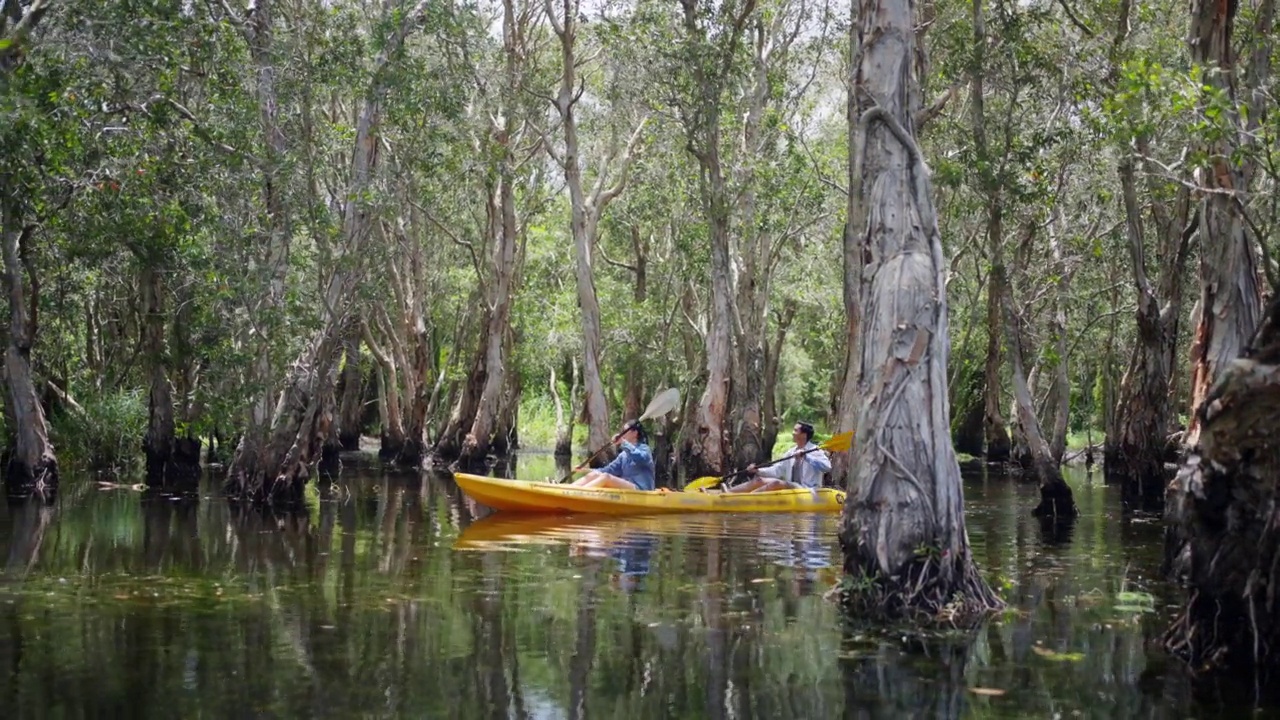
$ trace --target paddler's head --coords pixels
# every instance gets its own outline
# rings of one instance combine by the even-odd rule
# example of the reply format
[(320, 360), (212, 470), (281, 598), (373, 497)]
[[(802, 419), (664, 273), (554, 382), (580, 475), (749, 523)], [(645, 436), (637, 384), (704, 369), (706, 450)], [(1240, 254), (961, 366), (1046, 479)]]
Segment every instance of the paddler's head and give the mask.
[(647, 443), (647, 434), (639, 420), (629, 420), (623, 425), (624, 429), (617, 437), (618, 440), (625, 440), (634, 444), (638, 444)]

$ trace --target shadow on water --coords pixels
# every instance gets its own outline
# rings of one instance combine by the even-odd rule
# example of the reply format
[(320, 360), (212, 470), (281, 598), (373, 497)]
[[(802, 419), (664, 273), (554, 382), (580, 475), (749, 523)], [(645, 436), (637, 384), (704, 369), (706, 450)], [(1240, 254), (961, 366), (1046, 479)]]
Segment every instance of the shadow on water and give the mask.
[[(1039, 499), (1036, 489), (990, 471), (966, 474), (967, 519), (975, 558), (1011, 608), (974, 633), (929, 635), (843, 626), (834, 605), (821, 597), (840, 578), (836, 515), (695, 515), (668, 517), (526, 517), (491, 513), (459, 493), (448, 471), (388, 474), (353, 462), (309, 493), (304, 509), (275, 514), (224, 500), (210, 480), (197, 496), (98, 490), (69, 478), (57, 503), (13, 503), (0, 508), (0, 666), (10, 670), (0, 692), (6, 716), (492, 717), (1050, 717), (1229, 717), (1248, 709), (1254, 694), (1194, 686), (1155, 648), (1180, 596), (1158, 576), (1162, 527), (1156, 518), (1124, 512), (1119, 490), (1078, 473), (1069, 475), (1082, 515), (1070, 526), (1044, 526), (1029, 513)], [(562, 476), (570, 467), (546, 454), (508, 456), (505, 473), (531, 479)]]

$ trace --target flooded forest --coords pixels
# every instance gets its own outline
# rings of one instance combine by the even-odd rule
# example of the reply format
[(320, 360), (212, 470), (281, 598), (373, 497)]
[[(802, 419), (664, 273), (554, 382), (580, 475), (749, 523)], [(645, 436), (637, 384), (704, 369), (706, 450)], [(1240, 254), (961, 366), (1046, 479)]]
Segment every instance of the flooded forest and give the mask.
[[(0, 550), (0, 715), (502, 717), (1227, 717), (1280, 712), (1280, 506), (1280, 130), (1274, 0), (271, 0), (0, 0), (0, 279), (3, 283)], [(460, 488), (457, 473), (555, 484), (613, 459), (616, 438), (641, 418), (661, 497), (686, 497), (800, 448), (801, 427), (832, 453), (821, 483), (841, 490), (832, 511), (595, 516), (497, 512)]]

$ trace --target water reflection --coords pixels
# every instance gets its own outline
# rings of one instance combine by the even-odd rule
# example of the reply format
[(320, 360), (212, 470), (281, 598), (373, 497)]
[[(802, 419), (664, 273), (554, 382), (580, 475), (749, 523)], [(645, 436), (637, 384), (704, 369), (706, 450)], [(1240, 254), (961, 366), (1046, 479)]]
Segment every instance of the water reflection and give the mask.
[[(1067, 716), (1138, 717), (1231, 715), (1253, 695), (1229, 691), (1198, 695), (1153, 646), (1179, 596), (1158, 577), (1161, 525), (1124, 512), (1118, 489), (1072, 477), (1082, 515), (1066, 535), (1049, 534), (1029, 512), (1039, 499), (1036, 489), (989, 473), (966, 479), (969, 530), (978, 562), (1011, 605), (1011, 612), (971, 634), (927, 637), (844, 625), (823, 595), (839, 577), (836, 515), (694, 515), (639, 518), (523, 517), (489, 513), (461, 496), (447, 474), (385, 476), (346, 465), (343, 474), (318, 488), (303, 511), (278, 515), (224, 501), (210, 483), (199, 498), (119, 491), (65, 492), (56, 504), (20, 503), (0, 508), (0, 666), (11, 669), (0, 695), (4, 715), (86, 715), (392, 717), (850, 717)], [(520, 457), (512, 470), (524, 478), (561, 473), (551, 458)]]

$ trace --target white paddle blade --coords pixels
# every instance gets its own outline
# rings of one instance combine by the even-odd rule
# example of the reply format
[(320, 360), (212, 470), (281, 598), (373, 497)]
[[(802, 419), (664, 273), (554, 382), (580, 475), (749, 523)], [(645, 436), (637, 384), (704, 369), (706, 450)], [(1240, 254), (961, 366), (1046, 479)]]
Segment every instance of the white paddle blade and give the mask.
[(643, 421), (667, 414), (678, 407), (680, 402), (680, 394), (677, 388), (672, 387), (658, 394), (649, 404), (640, 418)]

